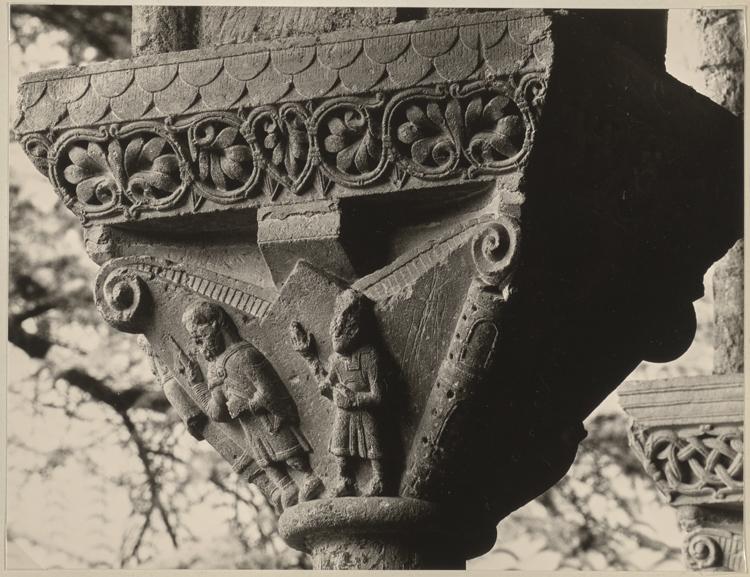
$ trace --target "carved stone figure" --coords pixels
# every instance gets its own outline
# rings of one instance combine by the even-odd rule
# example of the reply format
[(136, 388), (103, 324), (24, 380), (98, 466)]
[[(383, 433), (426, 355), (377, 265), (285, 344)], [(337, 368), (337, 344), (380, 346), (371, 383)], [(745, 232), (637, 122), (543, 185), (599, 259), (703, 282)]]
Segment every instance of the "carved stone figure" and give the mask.
[[(299, 419), (295, 403), (277, 373), (260, 351), (247, 341), (241, 338), (233, 322), (222, 308), (212, 303), (200, 302), (186, 309), (182, 322), (208, 364), (208, 382), (192, 382), (195, 392), (204, 402), (212, 419), (221, 423), (237, 418), (245, 434), (251, 455), (282, 492), (282, 505), (286, 509), (300, 501), (312, 500), (324, 489), (323, 484), (310, 467), (308, 455), (313, 450), (299, 428)], [(299, 472), (305, 477), (300, 487), (291, 479), (287, 467)]]
[[(211, 420), (179, 382), (176, 376), (158, 356), (145, 335), (138, 335), (137, 343), (147, 355), (151, 370), (163, 389), (165, 395), (185, 424), (189, 433), (198, 441), (206, 441), (230, 463), (235, 472), (248, 482), (255, 484), (270, 502), (278, 514), (282, 513), (281, 492), (275, 484), (271, 482), (264, 470), (235, 442), (219, 424)], [(189, 378), (190, 382), (202, 382), (202, 374), (196, 360), (186, 355), (170, 334), (168, 339), (176, 349), (175, 371)]]
[(147, 339), (144, 335), (139, 335), (137, 341), (142, 350), (147, 354), (151, 370), (161, 386), (169, 402), (175, 409), (185, 424), (190, 434), (199, 441), (204, 439), (201, 430), (209, 418), (197, 407), (183, 390), (177, 381), (174, 375), (156, 355)]
[(386, 391), (381, 357), (376, 348), (367, 341), (367, 302), (365, 297), (356, 291), (349, 289), (340, 294), (336, 300), (333, 319), (330, 328), (333, 351), (326, 369), (317, 355), (313, 336), (306, 333), (300, 323), (293, 323), (290, 328), (293, 347), (304, 357), (317, 380), (320, 393), (332, 401), (335, 407), (335, 417), (329, 444), (329, 451), (336, 456), (339, 470), (339, 481), (335, 488), (335, 496), (348, 496), (355, 492), (355, 481), (352, 469), (352, 460), (358, 458), (370, 461), (372, 469), (371, 481), (363, 493), (368, 496), (384, 495), (386, 488), (386, 479), (383, 444), (377, 416), (383, 405)]

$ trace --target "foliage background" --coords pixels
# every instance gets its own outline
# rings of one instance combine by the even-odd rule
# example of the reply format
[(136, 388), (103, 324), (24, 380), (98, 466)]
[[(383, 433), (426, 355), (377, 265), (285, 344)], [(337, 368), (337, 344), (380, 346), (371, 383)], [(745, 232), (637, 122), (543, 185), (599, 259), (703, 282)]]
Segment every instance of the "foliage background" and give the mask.
[[(287, 548), (275, 533), (275, 517), (254, 488), (238, 481), (228, 465), (205, 443), (197, 444), (165, 401), (134, 339), (109, 328), (92, 305), (91, 288), (97, 267), (86, 257), (79, 222), (57, 199), (45, 178), (36, 172), (12, 137), (10, 147), (10, 210), (7, 493), (8, 568), (309, 568), (307, 557)], [(627, 420), (612, 395), (586, 422), (589, 435), (568, 475), (558, 485), (500, 523), (498, 544), (490, 553), (469, 563), (473, 569), (640, 569), (683, 570), (679, 552), (681, 538), (673, 509), (663, 504), (626, 444)], [(37, 70), (129, 56), (130, 7), (16, 5), (11, 12), (11, 104), (20, 75)], [(711, 373), (712, 308), (709, 273), (705, 298), (696, 304), (700, 327), (692, 349), (678, 361), (663, 366), (644, 364), (630, 377), (639, 379)], [(671, 11), (669, 72), (700, 89), (702, 77), (694, 72), (696, 57), (679, 39), (694, 33), (682, 11)]]

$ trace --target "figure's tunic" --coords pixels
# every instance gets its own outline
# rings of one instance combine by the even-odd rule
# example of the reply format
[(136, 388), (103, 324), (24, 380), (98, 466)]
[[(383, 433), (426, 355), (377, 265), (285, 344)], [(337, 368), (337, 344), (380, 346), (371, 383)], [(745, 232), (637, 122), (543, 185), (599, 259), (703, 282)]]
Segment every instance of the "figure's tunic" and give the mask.
[[(384, 457), (380, 433), (375, 415), (383, 402), (385, 385), (382, 380), (379, 356), (373, 346), (365, 345), (348, 357), (334, 352), (329, 359), (329, 374), (324, 388), (331, 389), (336, 410), (332, 433), (329, 445), (329, 451), (336, 456), (359, 457), (366, 459), (380, 459)], [(341, 406), (345, 404), (344, 395), (354, 400), (351, 407)], [(341, 386), (347, 388), (353, 395), (340, 391)]]
[(284, 461), (298, 454), (312, 452), (312, 448), (299, 429), (299, 419), (296, 407), (284, 384), (268, 360), (250, 342), (242, 341), (230, 346), (209, 365), (208, 387), (213, 391), (219, 387), (223, 392), (230, 417), (238, 419), (245, 433), (251, 454), (261, 467)]

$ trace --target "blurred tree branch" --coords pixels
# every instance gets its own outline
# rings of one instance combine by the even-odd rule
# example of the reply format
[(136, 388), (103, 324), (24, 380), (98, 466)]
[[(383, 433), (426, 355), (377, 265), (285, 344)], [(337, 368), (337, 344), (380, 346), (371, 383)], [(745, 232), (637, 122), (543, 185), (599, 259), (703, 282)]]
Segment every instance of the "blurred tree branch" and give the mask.
[[(581, 444), (575, 461), (568, 474), (559, 483), (536, 499), (533, 506), (527, 506), (509, 516), (498, 527), (500, 546), (492, 553), (507, 554), (514, 552), (509, 543), (523, 535), (544, 541), (540, 552), (556, 553), (559, 557), (556, 569), (601, 570), (604, 562), (607, 569), (627, 571), (652, 570), (667, 561), (679, 562), (681, 555), (680, 550), (658, 539), (657, 531), (642, 521), (644, 492), (654, 499), (655, 490), (648, 481), (637, 458), (629, 448), (627, 440), (627, 417), (621, 413), (597, 415), (588, 427), (589, 435)], [(655, 553), (651, 567), (643, 567), (645, 552)], [(514, 568), (519, 569), (525, 555), (518, 555)]]
[[(36, 40), (40, 32), (55, 29), (63, 30), (69, 33), (68, 47), (73, 65), (84, 61), (84, 51), (91, 46), (98, 51), (98, 60), (121, 59), (130, 57), (130, 40), (132, 16), (131, 6), (92, 6), (78, 5), (12, 4), (10, 12), (10, 20), (11, 30), (16, 40), (24, 50)], [(30, 18), (37, 18), (42, 24), (41, 29), (26, 26)]]

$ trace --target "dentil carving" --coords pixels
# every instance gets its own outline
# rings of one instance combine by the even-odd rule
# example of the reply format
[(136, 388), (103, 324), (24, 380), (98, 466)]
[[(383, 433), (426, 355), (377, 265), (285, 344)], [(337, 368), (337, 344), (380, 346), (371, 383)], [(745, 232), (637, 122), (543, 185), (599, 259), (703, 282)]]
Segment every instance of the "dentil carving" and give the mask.
[(378, 351), (368, 339), (369, 304), (366, 297), (349, 288), (337, 297), (331, 327), (331, 335), (334, 351), (326, 368), (318, 357), (313, 334), (307, 334), (300, 323), (294, 322), (290, 328), (292, 344), (307, 362), (318, 383), (320, 393), (332, 401), (335, 407), (335, 416), (329, 444), (329, 451), (336, 456), (339, 473), (338, 485), (334, 488), (336, 496), (352, 495), (356, 487), (352, 469), (352, 460), (358, 458), (368, 460), (372, 467), (372, 476), (369, 485), (363, 493), (368, 496), (384, 495), (386, 488), (385, 453), (377, 414), (382, 409), (386, 387), (381, 357)]
[[(312, 500), (323, 491), (323, 484), (310, 467), (308, 456), (312, 448), (300, 429), (296, 405), (277, 373), (264, 356), (250, 343), (241, 338), (233, 322), (222, 308), (212, 303), (200, 302), (189, 307), (183, 315), (183, 324), (208, 364), (208, 382), (194, 380), (191, 384), (213, 420), (223, 423), (235, 419), (242, 425), (252, 457), (282, 492), (282, 505), (286, 509), (300, 501)], [(304, 479), (300, 488), (290, 477), (288, 468), (299, 471)]]

